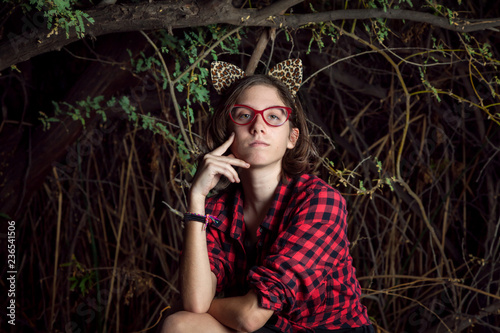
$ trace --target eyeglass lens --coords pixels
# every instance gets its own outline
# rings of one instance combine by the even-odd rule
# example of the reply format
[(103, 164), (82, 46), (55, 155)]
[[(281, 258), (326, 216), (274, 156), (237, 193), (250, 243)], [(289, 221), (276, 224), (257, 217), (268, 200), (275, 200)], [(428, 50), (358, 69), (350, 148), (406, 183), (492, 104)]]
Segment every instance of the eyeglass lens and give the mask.
[[(288, 114), (286, 109), (277, 107), (275, 108), (271, 108), (264, 110), (262, 114), (264, 119), (267, 124), (274, 126), (278, 126), (283, 124), (287, 119)], [(237, 124), (244, 125), (248, 124), (253, 121), (256, 116), (254, 110), (243, 106), (236, 106), (232, 108), (231, 113), (232, 118)]]

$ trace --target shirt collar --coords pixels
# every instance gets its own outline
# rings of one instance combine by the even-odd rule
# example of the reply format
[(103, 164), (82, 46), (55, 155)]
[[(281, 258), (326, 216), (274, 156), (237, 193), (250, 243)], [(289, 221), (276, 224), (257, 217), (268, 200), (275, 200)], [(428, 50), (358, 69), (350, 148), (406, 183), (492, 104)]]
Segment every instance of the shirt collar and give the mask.
[(243, 193), (241, 185), (235, 187), (233, 199), (233, 223), (231, 223), (230, 236), (235, 239), (239, 239), (242, 235), (244, 226), (243, 219)]
[(294, 186), (291, 178), (287, 178), (287, 185), (280, 180), (274, 194), (274, 197), (271, 205), (261, 225), (262, 228), (265, 228), (271, 231), (277, 231), (282, 224), (285, 217), (285, 210), (287, 206), (287, 200), (285, 198), (290, 196), (291, 191), (293, 190)]

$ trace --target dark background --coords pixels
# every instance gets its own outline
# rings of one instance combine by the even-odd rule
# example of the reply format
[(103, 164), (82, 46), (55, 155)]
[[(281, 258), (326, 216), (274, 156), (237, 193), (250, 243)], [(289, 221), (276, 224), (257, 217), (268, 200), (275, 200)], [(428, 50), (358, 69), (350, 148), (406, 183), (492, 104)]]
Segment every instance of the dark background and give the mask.
[[(7, 299), (1, 303), (1, 328), (9, 332), (53, 332), (140, 331), (158, 322), (162, 308), (174, 307), (178, 298), (177, 269), (182, 240), (179, 212), (184, 212), (189, 182), (193, 174), (204, 122), (210, 113), (209, 96), (217, 98), (205, 72), (215, 57), (246, 68), (263, 31), (269, 28), (245, 27), (207, 54), (203, 53), (233, 27), (215, 26), (145, 32), (158, 48), (166, 47), (162, 55), (169, 74), (149, 41), (139, 31), (85, 38), (63, 47), (60, 51), (45, 53), (0, 72), (1, 117), (0, 132), (0, 212), (2, 216), (2, 244), (7, 244), (7, 221), (16, 221), (16, 327), (7, 324)], [(311, 121), (311, 132), (323, 159), (314, 171), (340, 190), (348, 201), (351, 251), (363, 291), (363, 302), (379, 332), (447, 332), (498, 332), (500, 303), (499, 158), (499, 99), (500, 32), (486, 29), (466, 35), (414, 21), (365, 19), (332, 22), (345, 30), (341, 35), (328, 23), (318, 23), (298, 29), (278, 30), (262, 53), (256, 73), (292, 56), (303, 59), (305, 82), (298, 93)], [(445, 5), (467, 18), (484, 19), (500, 17), (495, 1), (445, 1)], [(34, 17), (4, 3), (2, 9), (2, 37), (5, 41), (9, 31), (22, 31), (21, 17)], [(317, 11), (363, 8), (369, 4), (335, 1), (328, 5), (314, 1), (294, 6), (294, 13)], [(201, 60), (171, 92), (166, 75), (176, 78), (192, 64), (190, 58)], [(410, 10), (431, 12), (425, 2), (414, 2)], [(128, 97), (130, 104), (107, 106), (106, 101)], [(86, 109), (97, 96), (102, 96), (99, 107)], [(8, 293), (6, 266), (0, 284)], [(137, 66), (139, 60), (155, 59), (150, 66)], [(375, 38), (387, 28), (383, 43)], [(188, 119), (183, 113), (188, 105), (193, 109)], [(55, 118), (48, 129), (43, 127), (48, 118)], [(180, 119), (176, 113), (174, 102), (180, 106)], [(267, 2), (254, 2), (253, 6), (266, 6)]]

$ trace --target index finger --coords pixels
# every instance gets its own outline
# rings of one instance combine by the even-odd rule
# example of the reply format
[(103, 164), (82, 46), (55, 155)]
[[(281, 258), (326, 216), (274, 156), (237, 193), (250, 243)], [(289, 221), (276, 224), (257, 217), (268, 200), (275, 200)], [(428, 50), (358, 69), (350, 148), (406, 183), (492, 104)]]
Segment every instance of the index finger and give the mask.
[(227, 141), (226, 141), (220, 146), (213, 150), (212, 153), (213, 155), (222, 156), (229, 148), (233, 142), (234, 140), (235, 135), (233, 131), (230, 136)]

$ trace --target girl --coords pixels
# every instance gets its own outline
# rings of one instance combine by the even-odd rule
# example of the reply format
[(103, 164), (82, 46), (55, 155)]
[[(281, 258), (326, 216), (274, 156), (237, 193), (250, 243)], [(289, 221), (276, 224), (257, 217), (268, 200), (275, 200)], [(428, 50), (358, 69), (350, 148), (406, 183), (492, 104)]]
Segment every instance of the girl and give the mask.
[[(218, 62), (212, 65), (212, 77), (215, 89), (223, 95), (207, 129), (207, 145), (211, 152), (205, 155), (193, 182), (189, 196), (189, 212), (185, 214), (185, 234), (181, 273), (181, 291), (184, 310), (167, 317), (163, 326), (163, 333), (183, 332), (373, 332), (365, 308), (360, 302), (361, 289), (356, 278), (348, 246), (345, 201), (339, 192), (320, 179), (307, 173), (316, 153), (309, 139), (305, 115), (295, 94), (302, 81), (302, 67), (300, 59), (293, 59), (279, 64), (266, 75), (245, 76), (241, 70), (230, 64)], [(232, 183), (212, 197), (208, 195), (222, 179)]]

